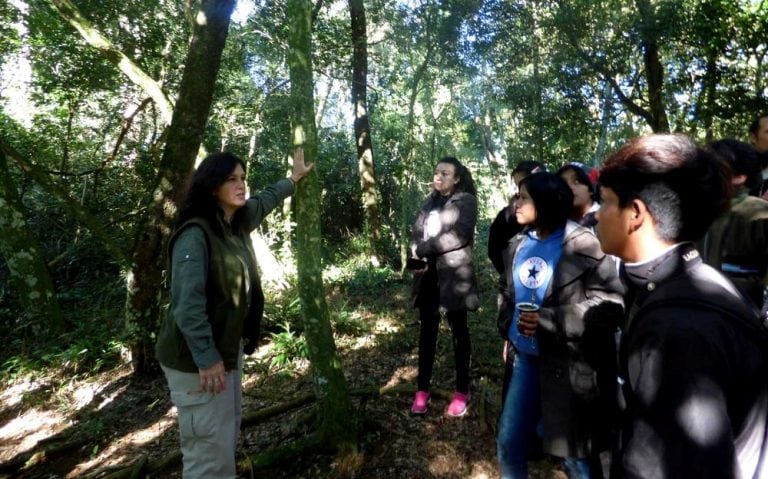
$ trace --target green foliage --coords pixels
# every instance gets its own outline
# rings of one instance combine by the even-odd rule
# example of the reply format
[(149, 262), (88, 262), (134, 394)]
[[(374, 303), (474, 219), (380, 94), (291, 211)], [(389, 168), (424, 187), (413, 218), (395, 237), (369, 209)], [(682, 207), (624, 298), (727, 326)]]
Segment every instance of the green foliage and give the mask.
[(285, 322), (280, 325), (280, 332), (270, 334), (271, 340), (271, 350), (269, 363), (272, 368), (279, 369), (290, 368), (296, 359), (306, 359), (308, 356), (307, 342), (303, 335), (296, 333), (291, 327), (290, 322)]
[(368, 325), (360, 312), (349, 308), (349, 303), (345, 303), (340, 306), (338, 310), (332, 318), (332, 324), (336, 336), (346, 335), (347, 336), (355, 337), (369, 331)]
[(0, 358), (0, 379), (12, 379), (43, 370), (54, 370), (61, 374), (86, 376), (113, 368), (124, 360), (125, 345), (115, 334), (115, 328), (102, 319), (84, 322), (80, 326), (60, 336), (56, 340), (36, 341), (31, 338), (20, 339), (17, 331), (11, 331), (14, 339), (7, 344)]
[(346, 285), (346, 291), (348, 295), (361, 298), (372, 297), (376, 297), (382, 294), (388, 287), (391, 283), (397, 279), (392, 269), (388, 267), (380, 268), (361, 267), (354, 270)]

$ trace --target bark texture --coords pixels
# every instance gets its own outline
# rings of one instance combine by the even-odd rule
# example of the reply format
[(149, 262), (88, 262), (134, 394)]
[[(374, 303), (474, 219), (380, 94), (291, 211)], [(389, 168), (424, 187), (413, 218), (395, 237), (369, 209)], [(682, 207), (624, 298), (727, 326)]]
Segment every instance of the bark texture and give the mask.
[(177, 206), (184, 193), (184, 186), (193, 168), (210, 112), (216, 80), (234, 6), (234, 0), (203, 0), (196, 16), (192, 39), (186, 59), (178, 99), (175, 106), (166, 144), (160, 164), (156, 184), (149, 199), (148, 216), (142, 221), (136, 234), (130, 273), (127, 278), (126, 322), (132, 339), (131, 349), (134, 372), (138, 374), (146, 373), (154, 369), (154, 334), (157, 330), (159, 322), (163, 277), (167, 256), (166, 247), (177, 213)]
[(63, 317), (55, 293), (53, 284), (46, 266), (42, 251), (35, 237), (29, 229), (23, 207), (15, 186), (10, 177), (5, 153), (0, 148), (0, 254), (4, 259), (9, 271), (10, 283), (24, 306), (29, 319), (34, 320), (36, 324), (44, 325), (47, 332), (55, 333), (63, 329)]
[[(321, 190), (317, 172), (313, 171), (299, 183), (295, 197), (296, 211), (295, 249), (297, 258), (298, 284), (303, 316), (304, 332), (307, 340), (319, 410), (317, 435), (321, 441), (342, 451), (356, 448), (356, 419), (353, 414), (349, 393), (334, 340), (322, 279), (321, 200)], [(290, 68), (291, 94), (294, 107), (292, 133), (294, 146), (304, 146), (305, 161), (315, 164), (317, 156), (317, 133), (315, 125), (311, 51), (311, 19), (312, 5), (309, 0), (288, 0), (289, 44), (288, 63)]]
[(352, 87), (352, 94), (354, 113), (354, 128), (362, 195), (362, 200), (369, 247), (369, 252), (373, 266), (379, 266), (379, 254), (381, 239), (381, 224), (379, 195), (375, 168), (367, 101), (367, 76), (368, 64), (367, 41), (367, 24), (364, 4), (362, 0), (349, 0), (353, 51), (352, 68), (353, 72)]

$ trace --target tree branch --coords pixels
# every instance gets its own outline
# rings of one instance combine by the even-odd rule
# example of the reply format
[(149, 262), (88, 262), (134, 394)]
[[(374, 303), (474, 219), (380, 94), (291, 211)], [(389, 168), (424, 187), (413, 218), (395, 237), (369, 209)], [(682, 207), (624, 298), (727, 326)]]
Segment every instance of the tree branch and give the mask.
[(34, 165), (25, 159), (23, 155), (17, 151), (2, 138), (0, 138), (0, 147), (7, 157), (14, 161), (21, 170), (31, 178), (47, 192), (57, 197), (66, 203), (74, 214), (91, 232), (95, 236), (103, 243), (105, 247), (111, 254), (120, 267), (124, 269), (128, 267), (129, 263), (128, 258), (120, 247), (106, 232), (94, 217), (80, 205), (78, 201), (67, 193), (64, 189), (52, 182)]
[(82, 14), (70, 0), (48, 0), (49, 4), (72, 26), (79, 32), (88, 45), (96, 49), (108, 60), (112, 63), (133, 82), (142, 88), (155, 103), (158, 107), (164, 122), (167, 126), (171, 122), (173, 111), (173, 104), (163, 91), (159, 83), (147, 74), (94, 27)]

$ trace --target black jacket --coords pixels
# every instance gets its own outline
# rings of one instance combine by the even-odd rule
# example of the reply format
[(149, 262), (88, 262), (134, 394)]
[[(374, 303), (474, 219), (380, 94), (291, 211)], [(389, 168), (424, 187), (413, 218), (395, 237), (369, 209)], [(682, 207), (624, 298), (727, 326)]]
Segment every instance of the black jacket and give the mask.
[(731, 283), (717, 271), (703, 263), (692, 244), (684, 242), (653, 261), (626, 266), (627, 279), (635, 298), (622, 339), (620, 361), (625, 407), (621, 457), (614, 464), (619, 470), (616, 475), (631, 478), (740, 478), (763, 477), (764, 471), (755, 472), (761, 451), (765, 447), (768, 371), (765, 332), (756, 310), (743, 300)]
[[(477, 310), (479, 306), (477, 283), (474, 267), (472, 249), (477, 218), (477, 201), (474, 195), (459, 191), (446, 199), (433, 192), (422, 205), (413, 226), (411, 248), (412, 256), (422, 260), (425, 267), (414, 271), (411, 299), (414, 307), (418, 306), (423, 296), (432, 296), (432, 290), (437, 289), (440, 309), (446, 311)], [(436, 231), (429, 231), (430, 214), (433, 210), (437, 213), (434, 226)]]
[(518, 223), (515, 216), (512, 205), (508, 205), (499, 212), (489, 228), (488, 239), (488, 257), (499, 274), (504, 274), (504, 262), (503, 253), (507, 246), (510, 239), (522, 230), (523, 226)]

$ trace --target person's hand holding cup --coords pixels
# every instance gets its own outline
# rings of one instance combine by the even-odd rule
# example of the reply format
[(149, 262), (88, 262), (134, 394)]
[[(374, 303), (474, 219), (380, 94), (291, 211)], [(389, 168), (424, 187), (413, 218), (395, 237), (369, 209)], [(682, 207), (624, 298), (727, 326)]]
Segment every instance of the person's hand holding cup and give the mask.
[(539, 305), (527, 302), (516, 303), (519, 314), (518, 319), (518, 329), (521, 334), (530, 337), (534, 335), (538, 326), (539, 320)]

